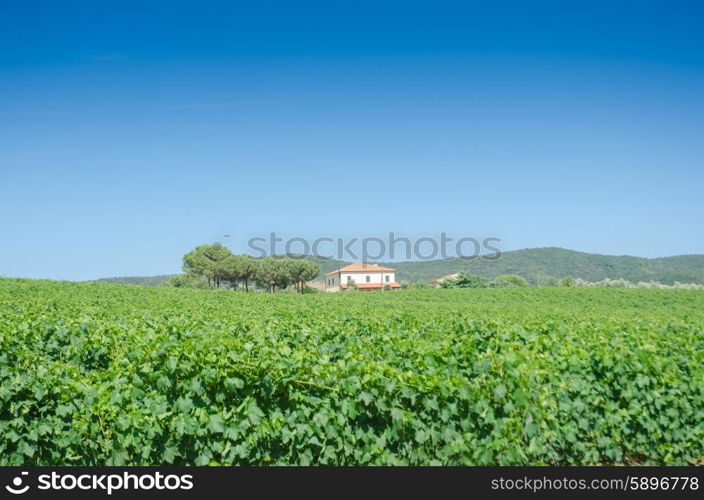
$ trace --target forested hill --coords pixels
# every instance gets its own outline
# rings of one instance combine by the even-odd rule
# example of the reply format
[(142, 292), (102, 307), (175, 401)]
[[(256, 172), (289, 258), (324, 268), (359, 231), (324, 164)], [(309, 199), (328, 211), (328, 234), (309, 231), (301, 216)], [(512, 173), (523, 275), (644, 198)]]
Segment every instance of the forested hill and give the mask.
[[(424, 261), (390, 262), (384, 264), (397, 270), (397, 281), (416, 281), (433, 279), (449, 274), (464, 271), (490, 278), (503, 274), (517, 274), (523, 276), (532, 284), (536, 284), (548, 277), (559, 277), (570, 276), (596, 282), (606, 278), (622, 278), (633, 282), (646, 281), (655, 281), (666, 284), (671, 284), (677, 281), (684, 283), (704, 283), (704, 255), (687, 255), (649, 259), (637, 257), (593, 254), (558, 248), (537, 248), (504, 252), (498, 260), (490, 260), (479, 258), (471, 260), (447, 259)], [(149, 277), (136, 277), (106, 278), (98, 281), (144, 285), (158, 285), (168, 280), (173, 275), (162, 275)], [(348, 263), (339, 260), (311, 258), (321, 266), (321, 276)]]
[(677, 281), (684, 283), (704, 283), (704, 255), (687, 255), (652, 259), (628, 256), (617, 256), (593, 254), (557, 248), (536, 248), (504, 252), (498, 260), (488, 260), (480, 258), (472, 260), (449, 259), (421, 262), (406, 262), (389, 264), (397, 269), (398, 279), (413, 281), (432, 279), (463, 270), (475, 274), (490, 278), (503, 274), (517, 274), (526, 278), (532, 285), (550, 276), (560, 278), (566, 276), (571, 276), (589, 281), (597, 281), (607, 278), (622, 278), (633, 282), (646, 281), (656, 281), (666, 284), (671, 284)]

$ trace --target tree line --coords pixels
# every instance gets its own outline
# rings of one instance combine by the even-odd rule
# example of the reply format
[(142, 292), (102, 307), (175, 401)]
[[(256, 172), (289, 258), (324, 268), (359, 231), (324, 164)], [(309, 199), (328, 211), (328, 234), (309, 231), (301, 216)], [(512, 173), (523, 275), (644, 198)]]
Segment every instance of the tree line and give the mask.
[(523, 287), (527, 287), (528, 283), (523, 277), (513, 274), (507, 274), (501, 275), (492, 280), (465, 272), (460, 272), (456, 277), (446, 279), (440, 283), (442, 288), (500, 288)]
[(283, 289), (294, 286), (297, 293), (303, 293), (306, 282), (316, 278), (321, 269), (317, 264), (300, 258), (282, 257), (273, 257), (255, 258), (246, 254), (234, 254), (228, 249), (220, 245), (200, 245), (183, 256), (183, 270), (187, 276), (175, 278), (171, 284), (175, 286), (194, 286), (193, 278), (207, 283), (207, 287), (219, 287), (223, 284), (228, 284), (234, 289), (241, 287), (248, 292), (253, 284), (273, 293), (278, 289)]

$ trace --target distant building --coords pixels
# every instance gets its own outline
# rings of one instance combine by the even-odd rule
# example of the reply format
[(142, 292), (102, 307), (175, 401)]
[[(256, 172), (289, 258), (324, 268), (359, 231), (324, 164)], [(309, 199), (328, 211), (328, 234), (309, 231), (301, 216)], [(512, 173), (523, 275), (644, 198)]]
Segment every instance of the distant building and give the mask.
[(436, 279), (430, 280), (429, 283), (433, 286), (437, 287), (441, 287), (442, 282), (449, 279), (453, 279), (458, 277), (460, 273), (454, 273), (452, 274), (448, 274)]
[(325, 277), (325, 292), (334, 292), (352, 289), (373, 291), (387, 288), (392, 289), (399, 289), (400, 285), (395, 281), (395, 269), (384, 267), (374, 264), (358, 262), (341, 268), (326, 274)]

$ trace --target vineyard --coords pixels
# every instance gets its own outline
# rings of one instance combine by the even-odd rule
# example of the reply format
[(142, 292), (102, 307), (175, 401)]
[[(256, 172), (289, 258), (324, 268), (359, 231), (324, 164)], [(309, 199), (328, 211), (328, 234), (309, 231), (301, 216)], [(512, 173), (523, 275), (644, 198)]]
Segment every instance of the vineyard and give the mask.
[(704, 461), (704, 291), (579, 288), (524, 288), (468, 290), (412, 290), (395, 292), (292, 295), (140, 287), (122, 285), (0, 279), (0, 465), (317, 464), (690, 464)]

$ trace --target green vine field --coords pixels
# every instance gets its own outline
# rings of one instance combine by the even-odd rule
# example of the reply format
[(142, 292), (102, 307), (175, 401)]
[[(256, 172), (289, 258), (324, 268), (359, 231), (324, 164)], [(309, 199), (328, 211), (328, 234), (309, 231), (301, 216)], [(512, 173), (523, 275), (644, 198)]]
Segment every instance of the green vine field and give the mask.
[(0, 279), (0, 465), (318, 464), (684, 464), (701, 463), (704, 457), (704, 291), (577, 288), (528, 288), (465, 290), (404, 290), (396, 292), (293, 295), (141, 287), (124, 285)]

